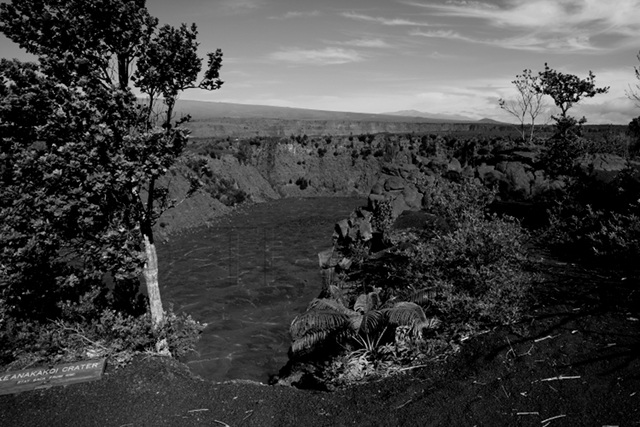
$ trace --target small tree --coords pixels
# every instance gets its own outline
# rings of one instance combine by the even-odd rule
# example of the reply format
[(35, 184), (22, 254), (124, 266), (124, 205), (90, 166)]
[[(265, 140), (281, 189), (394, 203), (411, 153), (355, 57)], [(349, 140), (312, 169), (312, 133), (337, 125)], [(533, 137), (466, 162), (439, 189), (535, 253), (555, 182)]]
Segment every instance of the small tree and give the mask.
[(531, 70), (525, 69), (521, 75), (517, 75), (513, 83), (518, 93), (515, 99), (508, 100), (500, 99), (499, 104), (500, 108), (517, 118), (520, 124), (521, 139), (526, 140), (526, 135), (525, 120), (529, 119), (530, 126), (529, 141), (533, 141), (534, 132), (536, 119), (544, 109), (546, 105), (543, 98), (544, 94), (536, 89), (539, 83), (539, 77), (532, 75)]
[[(591, 98), (598, 94), (608, 93), (609, 87), (596, 88), (595, 83), (595, 76), (590, 70), (587, 79), (582, 79), (577, 76), (570, 74), (565, 74), (552, 69), (545, 62), (545, 70), (539, 73), (539, 78), (535, 85), (536, 92), (551, 96), (555, 104), (560, 110), (560, 115), (551, 116), (556, 122), (557, 135), (565, 138), (569, 137), (570, 130), (575, 132), (576, 127), (586, 123), (586, 118), (582, 117), (579, 121), (568, 115), (568, 111), (576, 104), (585, 98)], [(579, 128), (576, 133), (579, 134)]]

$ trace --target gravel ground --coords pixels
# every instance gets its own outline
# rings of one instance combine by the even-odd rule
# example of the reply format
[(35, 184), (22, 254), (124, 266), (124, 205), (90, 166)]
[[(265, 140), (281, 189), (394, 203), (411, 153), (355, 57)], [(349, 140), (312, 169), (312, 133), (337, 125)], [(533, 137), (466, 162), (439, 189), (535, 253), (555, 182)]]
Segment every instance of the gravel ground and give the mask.
[(108, 366), (102, 379), (94, 382), (0, 396), (0, 426), (132, 426), (381, 426), (640, 426), (640, 286), (637, 276), (541, 259), (538, 266), (547, 278), (536, 292), (538, 302), (524, 321), (519, 324), (501, 327), (465, 342), (460, 353), (439, 364), (409, 371), (403, 375), (333, 392), (321, 392), (247, 382), (215, 383), (194, 377), (183, 364), (169, 358), (141, 357), (127, 367), (116, 370)]

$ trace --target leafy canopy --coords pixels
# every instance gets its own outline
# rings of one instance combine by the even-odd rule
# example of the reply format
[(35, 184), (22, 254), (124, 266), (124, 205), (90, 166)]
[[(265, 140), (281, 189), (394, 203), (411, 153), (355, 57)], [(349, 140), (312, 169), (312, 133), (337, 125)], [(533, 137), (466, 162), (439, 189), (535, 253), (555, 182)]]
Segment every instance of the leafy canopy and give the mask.
[[(188, 131), (179, 125), (185, 120), (172, 123), (171, 110), (180, 92), (191, 87), (220, 88), (221, 51), (210, 54), (208, 68), (201, 83), (196, 84), (202, 61), (197, 55), (196, 28), (183, 25), (178, 29), (167, 26), (157, 29), (157, 20), (149, 15), (144, 0), (21, 0), (0, 4), (0, 31), (40, 59), (38, 64), (1, 60), (0, 68), (0, 306), (4, 305), (11, 315), (43, 319), (58, 317), (89, 297), (95, 305), (116, 305), (119, 298), (129, 304), (138, 287), (138, 280), (145, 257), (142, 252), (143, 236), (153, 242), (151, 227), (164, 209), (171, 205), (167, 189), (155, 183), (175, 162), (186, 144)], [(140, 105), (129, 85), (132, 80), (150, 99), (159, 94), (169, 109), (159, 128), (151, 111), (154, 104)], [(114, 284), (110, 288), (105, 285), (105, 276)]]

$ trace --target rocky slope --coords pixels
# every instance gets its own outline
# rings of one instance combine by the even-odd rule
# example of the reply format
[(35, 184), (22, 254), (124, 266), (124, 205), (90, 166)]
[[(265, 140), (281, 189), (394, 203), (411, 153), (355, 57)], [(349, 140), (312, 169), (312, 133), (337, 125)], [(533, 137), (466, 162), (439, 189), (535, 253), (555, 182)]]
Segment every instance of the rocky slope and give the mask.
[[(371, 203), (382, 200), (391, 200), (396, 216), (406, 210), (419, 210), (428, 203), (428, 194), (416, 184), (416, 177), (443, 174), (453, 181), (468, 176), (485, 184), (498, 186), (502, 201), (524, 203), (564, 186), (562, 179), (548, 177), (540, 160), (544, 147), (519, 144), (495, 138), (469, 142), (434, 135), (426, 136), (371, 134), (357, 137), (332, 137), (310, 138), (305, 135), (292, 138), (210, 139), (196, 140), (182, 161), (169, 175), (166, 182), (177, 205), (163, 214), (156, 227), (161, 237), (211, 222), (221, 215), (229, 213), (235, 205), (244, 201), (259, 202), (287, 197), (313, 197), (368, 196)], [(640, 165), (611, 154), (585, 156), (580, 164), (585, 174), (609, 180), (629, 165), (640, 170)], [(185, 198), (189, 188), (188, 175), (197, 177), (203, 186), (191, 197)]]

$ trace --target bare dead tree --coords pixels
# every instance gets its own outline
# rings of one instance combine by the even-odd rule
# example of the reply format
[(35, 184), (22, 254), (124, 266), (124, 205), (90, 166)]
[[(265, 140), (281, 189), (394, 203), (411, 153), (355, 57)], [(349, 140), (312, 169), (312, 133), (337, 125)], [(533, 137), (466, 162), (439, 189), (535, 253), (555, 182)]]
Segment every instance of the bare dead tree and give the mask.
[(522, 74), (516, 76), (516, 80), (512, 81), (518, 92), (515, 98), (510, 100), (500, 99), (499, 104), (500, 108), (506, 111), (518, 119), (520, 125), (519, 127), (522, 139), (526, 141), (527, 135), (525, 121), (530, 124), (529, 141), (533, 141), (536, 119), (547, 108), (547, 104), (544, 99), (544, 94), (537, 90), (539, 77), (532, 74), (531, 70), (525, 69)]

